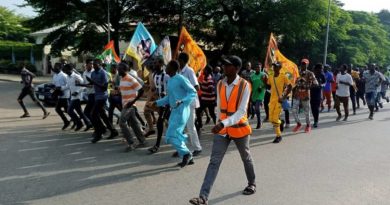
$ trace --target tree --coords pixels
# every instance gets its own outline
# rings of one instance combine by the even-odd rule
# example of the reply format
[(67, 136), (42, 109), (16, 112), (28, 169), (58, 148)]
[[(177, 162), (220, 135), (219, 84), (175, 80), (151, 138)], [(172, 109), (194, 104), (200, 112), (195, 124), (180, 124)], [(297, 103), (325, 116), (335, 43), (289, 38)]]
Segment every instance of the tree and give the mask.
[(23, 24), (26, 19), (24, 17), (16, 15), (11, 11), (4, 7), (0, 7), (0, 40), (20, 41), (24, 41), (24, 42), (28, 41), (27, 35), (29, 31), (30, 30), (23, 25)]

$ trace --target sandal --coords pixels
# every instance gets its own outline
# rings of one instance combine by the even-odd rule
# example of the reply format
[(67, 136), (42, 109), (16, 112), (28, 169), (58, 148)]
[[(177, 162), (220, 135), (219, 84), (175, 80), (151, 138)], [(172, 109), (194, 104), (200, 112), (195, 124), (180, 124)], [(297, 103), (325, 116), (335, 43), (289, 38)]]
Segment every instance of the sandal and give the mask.
[(248, 185), (243, 191), (243, 194), (246, 195), (251, 195), (255, 193), (256, 191), (256, 185), (252, 184)]
[(198, 197), (194, 198), (188, 201), (192, 204), (195, 205), (207, 205), (208, 203), (208, 201), (207, 200), (202, 198), (203, 197)]
[(156, 153), (157, 151), (158, 153), (159, 147), (155, 145), (155, 146), (152, 147), (147, 150), (152, 154)]

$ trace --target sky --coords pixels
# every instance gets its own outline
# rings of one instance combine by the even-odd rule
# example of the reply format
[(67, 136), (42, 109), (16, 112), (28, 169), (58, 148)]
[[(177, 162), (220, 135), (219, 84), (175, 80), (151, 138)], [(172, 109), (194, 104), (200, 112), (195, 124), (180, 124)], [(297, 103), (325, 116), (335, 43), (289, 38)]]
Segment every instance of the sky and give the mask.
[[(349, 10), (355, 10), (373, 12), (378, 12), (383, 9), (385, 9), (390, 10), (390, 0), (340, 0), (345, 4), (344, 9)], [(36, 14), (33, 9), (34, 8), (28, 7), (20, 8), (16, 5), (20, 5), (24, 3), (24, 0), (0, 0), (0, 6), (3, 6), (19, 14), (29, 17), (34, 17)]]

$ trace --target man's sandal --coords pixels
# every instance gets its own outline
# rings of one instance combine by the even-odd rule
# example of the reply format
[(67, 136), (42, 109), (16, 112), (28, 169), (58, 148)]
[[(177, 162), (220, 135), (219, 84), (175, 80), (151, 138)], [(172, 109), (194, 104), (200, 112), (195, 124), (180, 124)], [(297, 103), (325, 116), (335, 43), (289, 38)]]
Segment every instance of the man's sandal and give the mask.
[(251, 195), (255, 193), (256, 191), (256, 185), (252, 184), (248, 185), (243, 191), (243, 195)]
[(158, 146), (154, 146), (148, 149), (148, 151), (152, 154), (156, 153), (157, 151), (158, 153), (159, 147)]
[(188, 201), (193, 205), (207, 205), (208, 203), (209, 202), (201, 197), (197, 197), (195, 198), (194, 198)]

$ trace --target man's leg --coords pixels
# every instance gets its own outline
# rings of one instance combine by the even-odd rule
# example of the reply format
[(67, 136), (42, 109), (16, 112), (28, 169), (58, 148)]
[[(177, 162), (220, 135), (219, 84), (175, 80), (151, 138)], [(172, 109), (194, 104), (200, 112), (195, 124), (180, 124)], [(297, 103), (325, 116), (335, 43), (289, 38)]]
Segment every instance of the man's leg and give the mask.
[(147, 124), (147, 129), (146, 133), (147, 135), (152, 133), (153, 131), (154, 133), (154, 130), (152, 114), (154, 111), (154, 110), (149, 103), (149, 102), (150, 101), (146, 102), (144, 109), (144, 116), (146, 120)]
[(23, 98), (27, 95), (28, 95), (27, 89), (25, 88), (24, 87), (21, 91), (21, 92), (18, 98), (17, 99), (18, 102), (22, 108), (24, 112), (24, 115), (20, 116), (23, 117), (29, 117), (29, 114), (27, 110), (23, 101)]
[(266, 91), (264, 99), (264, 104), (265, 116), (266, 114), (265, 120), (268, 120), (269, 118), (269, 105), (270, 97), (270, 93)]
[(79, 117), (77, 116), (75, 112), (75, 108), (77, 105), (77, 103), (80, 104), (79, 101), (80, 100), (71, 100), (70, 105), (68, 108), (67, 112), (71, 118), (74, 123), (79, 127), (80, 127), (82, 123)]
[[(68, 99), (63, 98), (59, 98), (57, 101), (56, 105), (55, 110), (62, 120), (64, 124), (64, 127), (69, 124), (69, 121), (65, 115), (63, 109), (70, 115), (68, 111)], [(73, 117), (72, 119), (74, 120)], [(76, 122), (75, 120), (74, 122)]]
[(217, 135), (214, 136), (214, 137), (210, 160), (205, 176), (200, 192), (199, 196), (206, 200), (208, 199), (211, 189), (214, 183), (218, 173), (220, 165), (223, 159), (227, 149), (231, 140), (228, 138), (223, 136)]
[(256, 129), (259, 129), (261, 126), (261, 119), (260, 108), (261, 102), (260, 100), (256, 100), (254, 104), (253, 102), (254, 106), (254, 110), (256, 115), (257, 120), (257, 124)]
[(100, 116), (100, 112), (103, 111), (104, 111), (105, 101), (106, 100), (96, 100), (91, 112), (91, 121), (95, 129), (94, 136), (94, 140), (93, 138), (92, 143), (95, 143), (101, 139), (103, 134), (105, 130), (105, 128), (101, 120)]
[(304, 101), (302, 100), (301, 102), (303, 110), (304, 110), (305, 116), (306, 124), (309, 128), (311, 126), (310, 117), (311, 108), (310, 107), (310, 100), (306, 100)]
[(356, 94), (353, 90), (353, 92), (351, 92), (350, 97), (352, 103), (353, 113), (355, 116), (356, 112)]
[(113, 125), (110, 121), (108, 117), (106, 112), (105, 107), (107, 101), (105, 99), (104, 104), (101, 110), (100, 111), (100, 117), (106, 126), (106, 128), (110, 130), (110, 132), (111, 132), (109, 137), (108, 138), (108, 139), (112, 139), (117, 136), (118, 136), (118, 132), (117, 131)]
[(375, 92), (369, 92), (367, 93), (366, 94), (366, 102), (368, 106), (370, 112), (369, 117), (369, 119), (373, 119), (374, 112), (375, 100)]
[(36, 99), (35, 92), (33, 87), (30, 87), (29, 92), (29, 94), (33, 102), (37, 104), (42, 110), (44, 114), (43, 119), (44, 119), (50, 114), (39, 100)]
[(124, 139), (126, 140), (129, 147), (131, 147), (134, 143), (134, 137), (131, 132), (128, 125), (128, 121), (130, 117), (131, 114), (135, 115), (134, 108), (132, 107), (130, 108), (123, 108), (121, 112), (121, 116), (119, 122), (120, 127), (122, 131)]
[(245, 136), (247, 137), (236, 139), (234, 139), (234, 141), (239, 152), (242, 160), (244, 164), (245, 171), (248, 182), (248, 185), (256, 185), (255, 180), (255, 176), (253, 159), (252, 159), (249, 146), (250, 136)]
[(297, 99), (293, 99), (293, 104), (292, 109), (293, 115), (298, 126), (299, 125), (301, 124), (299, 116), (299, 106), (301, 101)]
[(342, 101), (344, 109), (345, 115), (344, 120), (346, 120), (348, 118), (349, 114), (349, 101), (348, 97), (342, 97)]
[(145, 144), (145, 138), (142, 131), (141, 125), (138, 119), (135, 114), (135, 111), (134, 106), (131, 110), (130, 108), (130, 114), (127, 119), (128, 119), (128, 122), (133, 130), (138, 140), (140, 145), (144, 146)]
[(88, 96), (88, 100), (86, 105), (84, 109), (84, 113), (87, 118), (92, 122), (92, 118), (91, 116), (92, 110), (94, 106), (95, 102), (94, 98), (94, 94), (89, 94)]
[(191, 141), (192, 146), (194, 149), (194, 151), (201, 151), (202, 149), (196, 129), (195, 124), (195, 108), (191, 106), (190, 109), (190, 113), (189, 118), (186, 125), (187, 130), (189, 133)]

